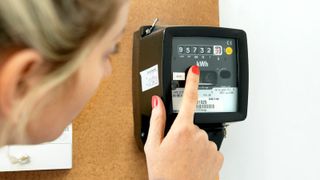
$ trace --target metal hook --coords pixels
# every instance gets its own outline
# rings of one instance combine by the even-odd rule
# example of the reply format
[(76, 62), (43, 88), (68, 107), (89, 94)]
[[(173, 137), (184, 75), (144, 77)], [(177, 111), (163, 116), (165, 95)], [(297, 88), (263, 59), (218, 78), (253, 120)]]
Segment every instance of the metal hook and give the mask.
[(145, 30), (146, 35), (152, 34), (151, 33), (154, 29), (156, 25), (159, 20), (157, 17), (156, 20), (155, 18), (151, 27)]

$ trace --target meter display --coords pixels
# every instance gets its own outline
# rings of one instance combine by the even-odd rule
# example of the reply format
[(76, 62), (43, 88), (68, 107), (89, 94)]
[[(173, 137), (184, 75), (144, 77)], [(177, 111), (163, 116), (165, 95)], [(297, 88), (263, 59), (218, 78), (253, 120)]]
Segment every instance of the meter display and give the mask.
[(199, 84), (198, 97), (198, 101), (195, 113), (206, 113), (229, 112), (236, 112), (237, 110), (238, 91), (237, 82), (237, 57), (236, 44), (234, 39), (225, 38), (203, 37), (174, 37), (172, 40), (172, 47), (171, 70), (172, 78), (171, 82), (172, 98), (172, 104), (173, 112), (178, 113), (181, 105), (184, 88), (185, 85), (186, 71), (191, 65), (198, 65), (201, 71)]

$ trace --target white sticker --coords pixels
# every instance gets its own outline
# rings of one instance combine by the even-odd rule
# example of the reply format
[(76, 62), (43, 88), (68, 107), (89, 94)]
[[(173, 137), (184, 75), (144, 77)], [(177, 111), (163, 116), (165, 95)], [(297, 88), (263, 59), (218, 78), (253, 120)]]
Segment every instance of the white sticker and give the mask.
[[(236, 112), (237, 110), (237, 102), (238, 92), (237, 88), (233, 87), (218, 87), (220, 88), (204, 89), (199, 89), (198, 92), (198, 101), (195, 112), (199, 113), (216, 112)], [(184, 89), (185, 88), (178, 88), (172, 91), (172, 99), (173, 111), (178, 114), (182, 101), (182, 97)]]
[(185, 72), (173, 72), (173, 80), (175, 80), (184, 81), (185, 79)]
[(158, 64), (153, 66), (145, 70), (140, 72), (141, 80), (142, 92), (146, 91), (155, 87), (159, 85)]
[(219, 56), (223, 55), (222, 54), (222, 46), (220, 45), (214, 45), (213, 47), (214, 55)]

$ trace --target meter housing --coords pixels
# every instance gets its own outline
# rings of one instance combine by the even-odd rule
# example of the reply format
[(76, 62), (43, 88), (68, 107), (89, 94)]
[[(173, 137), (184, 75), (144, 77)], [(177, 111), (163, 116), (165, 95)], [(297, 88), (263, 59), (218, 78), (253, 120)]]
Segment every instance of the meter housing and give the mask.
[[(225, 133), (225, 123), (241, 121), (245, 119), (247, 115), (248, 91), (248, 58), (246, 33), (242, 30), (215, 27), (193, 26), (187, 26), (155, 27), (152, 32), (148, 32), (151, 26), (144, 26), (134, 33), (133, 48), (132, 77), (133, 106), (134, 122), (134, 132), (138, 145), (142, 148), (147, 138), (152, 107), (150, 102), (153, 95), (157, 95), (161, 97), (166, 108), (166, 132), (169, 130), (179, 111), (188, 68), (193, 65), (197, 65), (200, 67), (199, 98), (194, 117), (194, 123), (208, 133), (209, 139), (213, 141), (220, 147)], [(142, 72), (151, 67), (156, 67), (159, 84), (147, 90), (143, 89)]]

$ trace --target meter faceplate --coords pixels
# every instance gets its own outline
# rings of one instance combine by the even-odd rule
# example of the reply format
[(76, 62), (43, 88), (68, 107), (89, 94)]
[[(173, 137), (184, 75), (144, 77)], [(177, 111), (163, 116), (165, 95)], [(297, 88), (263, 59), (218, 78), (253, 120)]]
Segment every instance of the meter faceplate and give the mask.
[(171, 83), (172, 93), (172, 104), (173, 112), (178, 113), (181, 104), (185, 83), (186, 74), (185, 73), (190, 66), (194, 65), (198, 65), (201, 71), (198, 94), (198, 103), (196, 107), (195, 113), (206, 113), (229, 112), (237, 112), (238, 89), (237, 84), (237, 53), (235, 39), (226, 38), (202, 37), (174, 37), (172, 40), (172, 55), (171, 62), (172, 79)]
[[(197, 44), (205, 46), (218, 45), (222, 45), (222, 52), (225, 53), (228, 44), (224, 44), (231, 40), (234, 43), (231, 47), (233, 51), (232, 55), (229, 60), (233, 61), (236, 64), (230, 65), (225, 64), (225, 67), (234, 67), (235, 70), (229, 70), (229, 71), (233, 77), (231, 79), (235, 80), (235, 86), (237, 89), (237, 94), (235, 102), (236, 110), (232, 110), (216, 112), (195, 113), (195, 123), (204, 127), (209, 127), (218, 123), (222, 123), (240, 121), (245, 119), (247, 114), (248, 88), (248, 64), (247, 43), (246, 34), (244, 31), (240, 30), (224, 28), (206, 27), (168, 27), (164, 29), (163, 46), (163, 55), (162, 59), (163, 71), (164, 74), (163, 79), (164, 98), (166, 107), (170, 107), (167, 115), (172, 118), (176, 118), (177, 112), (173, 107), (172, 96), (172, 79), (173, 72), (172, 67), (173, 56), (178, 52), (174, 52), (174, 48), (180, 48), (173, 45), (181, 45), (185, 43), (179, 43), (175, 44), (175, 39), (179, 40), (180, 39), (184, 41), (192, 41), (193, 38), (199, 38), (198, 40), (205, 38), (207, 42), (201, 42)], [(229, 82), (228, 86), (232, 87), (234, 82)], [(190, 44), (195, 44), (193, 40)], [(228, 76), (228, 74), (224, 74), (224, 75)]]

